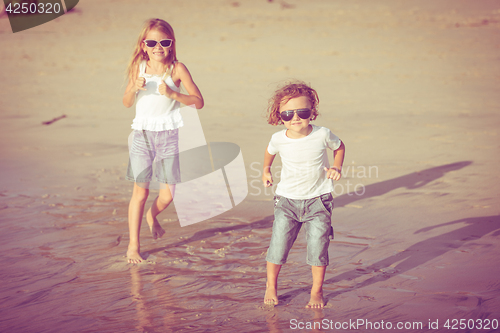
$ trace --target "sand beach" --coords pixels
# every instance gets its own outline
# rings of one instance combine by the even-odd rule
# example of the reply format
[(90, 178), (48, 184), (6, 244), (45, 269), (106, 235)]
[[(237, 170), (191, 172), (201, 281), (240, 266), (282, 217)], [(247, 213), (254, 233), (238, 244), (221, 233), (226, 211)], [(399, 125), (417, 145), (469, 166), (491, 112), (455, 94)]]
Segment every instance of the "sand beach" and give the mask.
[[(6, 14), (0, 17), (0, 292), (0, 332), (18, 332), (380, 332), (492, 332), (500, 330), (500, 174), (500, 2), (492, 0), (353, 1), (321, 0), (107, 1), (85, 0), (59, 19), (13, 34)], [(188, 67), (206, 102), (198, 113), (206, 142), (232, 142), (240, 147), (246, 171), (248, 194), (241, 204), (222, 214), (182, 228), (173, 204), (158, 217), (167, 234), (153, 241), (145, 222), (141, 234), (141, 249), (146, 261), (137, 265), (128, 264), (125, 257), (128, 241), (127, 211), (133, 185), (125, 179), (128, 159), (127, 141), (135, 109), (122, 106), (126, 67), (143, 22), (150, 17), (164, 18), (175, 28), (178, 58)], [(330, 128), (347, 145), (342, 179), (335, 185), (335, 207), (332, 220), (336, 235), (330, 246), (324, 293), (327, 303), (323, 310), (305, 309), (311, 284), (311, 271), (305, 262), (306, 238), (302, 230), (280, 275), (279, 305), (270, 308), (262, 303), (266, 280), (265, 258), (273, 224), (273, 191), (262, 186), (261, 173), (264, 152), (272, 134), (282, 128), (268, 125), (264, 114), (268, 99), (279, 84), (291, 79), (302, 79), (318, 91), (320, 116), (312, 123)], [(273, 169), (279, 175), (280, 161), (277, 157)]]

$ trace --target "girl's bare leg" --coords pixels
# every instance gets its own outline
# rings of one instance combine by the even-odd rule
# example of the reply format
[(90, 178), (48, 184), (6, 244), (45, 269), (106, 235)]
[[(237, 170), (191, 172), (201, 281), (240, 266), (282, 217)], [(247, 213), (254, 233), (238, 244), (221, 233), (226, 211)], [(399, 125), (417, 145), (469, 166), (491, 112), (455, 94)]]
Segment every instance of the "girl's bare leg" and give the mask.
[(323, 292), (322, 288), (325, 274), (327, 266), (311, 266), (312, 273), (313, 283), (311, 291), (311, 295), (309, 303), (306, 306), (306, 308), (323, 308), (324, 306)]
[(274, 264), (270, 262), (267, 262), (267, 277), (266, 290), (264, 299), (264, 303), (270, 305), (276, 305), (279, 303), (278, 299), (277, 290), (277, 286), (278, 276), (282, 265)]
[(134, 182), (134, 187), (132, 197), (130, 201), (129, 208), (129, 213), (128, 217), (129, 223), (129, 238), (130, 238), (128, 247), (127, 256), (129, 263), (139, 263), (143, 260), (140, 254), (140, 244), (139, 240), (140, 230), (143, 215), (144, 211), (144, 207), (148, 197), (149, 191), (146, 186), (142, 187), (135, 183)]
[(151, 207), (146, 214), (146, 219), (152, 233), (153, 239), (161, 238), (165, 232), (161, 226), (156, 218), (159, 213), (166, 209), (173, 200), (173, 196), (175, 191), (175, 185), (169, 185), (164, 188), (160, 188), (158, 197), (156, 197)]

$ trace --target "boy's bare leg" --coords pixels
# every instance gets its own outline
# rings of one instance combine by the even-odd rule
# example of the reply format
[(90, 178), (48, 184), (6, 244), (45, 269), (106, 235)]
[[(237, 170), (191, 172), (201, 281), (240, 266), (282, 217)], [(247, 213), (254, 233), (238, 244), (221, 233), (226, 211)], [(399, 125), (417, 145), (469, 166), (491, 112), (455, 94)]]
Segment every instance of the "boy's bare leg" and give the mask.
[(132, 197), (130, 201), (129, 208), (128, 216), (129, 224), (129, 242), (127, 254), (127, 258), (129, 263), (139, 263), (143, 260), (140, 254), (140, 246), (139, 237), (141, 224), (144, 211), (144, 207), (148, 197), (149, 191), (147, 188), (144, 188), (134, 183), (134, 187)]
[(324, 306), (323, 292), (322, 288), (325, 274), (327, 266), (311, 266), (313, 281), (313, 285), (312, 285), (310, 301), (306, 306), (306, 308), (323, 308)]
[(264, 303), (270, 305), (278, 305), (277, 284), (278, 276), (282, 265), (274, 264), (270, 262), (267, 262), (267, 277), (266, 290), (264, 299)]
[(173, 201), (173, 194), (175, 190), (175, 185), (169, 185), (165, 188), (161, 188), (159, 191), (159, 196), (155, 198), (155, 199), (151, 207), (146, 214), (146, 219), (151, 231), (153, 239), (161, 238), (165, 233), (164, 229), (162, 228), (157, 219), (157, 215), (167, 208), (169, 204)]

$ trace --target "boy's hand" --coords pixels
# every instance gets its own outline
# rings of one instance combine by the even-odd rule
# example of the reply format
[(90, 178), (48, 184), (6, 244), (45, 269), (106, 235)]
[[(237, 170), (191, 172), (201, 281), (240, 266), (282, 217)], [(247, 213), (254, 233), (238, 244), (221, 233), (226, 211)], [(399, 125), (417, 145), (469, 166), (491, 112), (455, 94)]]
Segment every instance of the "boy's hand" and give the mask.
[(337, 181), (340, 180), (341, 176), (341, 171), (339, 168), (335, 167), (333, 167), (329, 169), (325, 167), (324, 170), (327, 171), (327, 176), (326, 174), (327, 179), (332, 179)]
[(265, 187), (269, 187), (273, 185), (272, 173), (264, 173), (262, 177), (262, 180)]

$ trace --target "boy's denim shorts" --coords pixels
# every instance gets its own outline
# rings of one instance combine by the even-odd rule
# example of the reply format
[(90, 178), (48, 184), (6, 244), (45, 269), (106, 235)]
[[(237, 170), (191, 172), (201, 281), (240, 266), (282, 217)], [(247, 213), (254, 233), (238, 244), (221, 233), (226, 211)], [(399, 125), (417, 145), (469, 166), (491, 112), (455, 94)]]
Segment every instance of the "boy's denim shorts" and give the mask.
[(285, 197), (275, 196), (274, 220), (271, 241), (267, 254), (266, 261), (279, 265), (286, 263), (287, 256), (303, 224), (305, 224), (306, 231), (307, 251), (307, 264), (314, 266), (327, 266), (329, 262), (328, 249), (330, 241), (330, 236), (333, 240), (333, 229), (331, 225), (331, 215), (333, 207), (333, 197), (331, 193), (327, 193), (315, 198), (302, 200), (298, 200), (290, 199)]
[(138, 183), (148, 183), (152, 181), (153, 167), (154, 166), (156, 180), (160, 183), (169, 184), (179, 184), (181, 179), (180, 175), (178, 137), (178, 129), (172, 130), (158, 131), (134, 130), (131, 135), (132, 136), (129, 142), (129, 162), (127, 172), (126, 179)]

